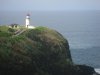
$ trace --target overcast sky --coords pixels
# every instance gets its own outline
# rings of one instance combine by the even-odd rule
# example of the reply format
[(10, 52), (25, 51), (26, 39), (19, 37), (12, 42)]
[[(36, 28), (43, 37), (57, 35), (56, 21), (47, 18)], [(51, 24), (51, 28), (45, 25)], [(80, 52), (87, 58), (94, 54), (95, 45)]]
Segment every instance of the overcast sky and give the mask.
[(9, 11), (7, 10), (12, 11), (29, 11), (27, 10), (34, 11), (36, 10), (41, 11), (53, 11), (60, 10), (58, 11), (66, 10), (64, 11), (69, 10), (100, 10), (100, 0), (0, 0), (0, 10), (3, 11)]

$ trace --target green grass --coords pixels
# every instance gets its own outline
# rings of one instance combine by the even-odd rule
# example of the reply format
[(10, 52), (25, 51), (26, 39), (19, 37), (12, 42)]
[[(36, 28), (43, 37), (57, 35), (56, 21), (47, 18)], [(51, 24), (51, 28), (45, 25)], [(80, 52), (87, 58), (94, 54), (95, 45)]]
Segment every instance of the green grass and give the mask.
[(48, 28), (40, 26), (38, 28), (37, 26), (34, 30), (40, 31), (41, 32), (48, 29)]
[(13, 34), (6, 32), (2, 32), (1, 30), (0, 35), (0, 37), (9, 37)]
[(13, 32), (15, 31), (7, 26), (0, 26), (0, 37), (10, 37), (12, 34), (13, 33), (9, 31), (13, 31)]
[(8, 26), (0, 26), (0, 31), (2, 31), (7, 32), (9, 28)]
[(16, 31), (20, 29), (21, 30), (25, 29), (25, 26), (20, 26), (17, 28), (9, 28), (9, 26), (0, 26), (0, 37), (9, 37), (13, 35), (13, 33), (14, 35)]

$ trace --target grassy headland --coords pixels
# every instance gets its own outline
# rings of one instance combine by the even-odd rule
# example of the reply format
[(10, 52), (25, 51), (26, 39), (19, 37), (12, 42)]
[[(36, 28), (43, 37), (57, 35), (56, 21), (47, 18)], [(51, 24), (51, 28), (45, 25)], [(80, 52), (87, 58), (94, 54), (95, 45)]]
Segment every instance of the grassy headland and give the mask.
[[(19, 35), (14, 37), (11, 36), (16, 35), (15, 33), (17, 30), (18, 32), (20, 28), (16, 29), (7, 27), (8, 26), (0, 26), (0, 74), (3, 75), (91, 75), (94, 71), (92, 70), (93, 72), (88, 72), (90, 71), (91, 67), (90, 67), (84, 71), (84, 66), (81, 66), (81, 69), (76, 65), (72, 62), (71, 54), (70, 53), (68, 41), (59, 33), (57, 31), (44, 27), (37, 27), (34, 29), (25, 29), (25, 31)], [(88, 69), (89, 71), (87, 71)]]

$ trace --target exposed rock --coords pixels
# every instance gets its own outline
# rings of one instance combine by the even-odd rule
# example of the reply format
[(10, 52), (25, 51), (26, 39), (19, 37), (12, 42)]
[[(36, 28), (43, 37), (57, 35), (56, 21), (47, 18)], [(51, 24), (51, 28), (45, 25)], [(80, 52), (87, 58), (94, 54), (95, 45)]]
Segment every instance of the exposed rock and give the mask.
[(79, 75), (91, 75), (95, 74), (95, 72), (94, 68), (89, 66), (83, 65), (77, 65), (79, 68), (79, 72), (78, 70)]

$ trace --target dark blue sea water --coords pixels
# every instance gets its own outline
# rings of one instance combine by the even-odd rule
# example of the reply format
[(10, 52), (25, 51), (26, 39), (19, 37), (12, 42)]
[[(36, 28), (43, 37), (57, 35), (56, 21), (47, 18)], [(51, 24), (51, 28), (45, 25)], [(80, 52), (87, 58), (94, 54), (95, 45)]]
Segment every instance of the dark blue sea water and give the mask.
[[(40, 12), (32, 11), (31, 13), (30, 11), (31, 19), (31, 25), (38, 26), (45, 26), (55, 29), (61, 33), (69, 42), (71, 52), (73, 60), (76, 64), (82, 64), (89, 65), (96, 68), (100, 68), (100, 11), (69, 11), (63, 12), (65, 11), (61, 12), (60, 11), (54, 12)], [(27, 13), (28, 12), (4, 12), (2, 11), (0, 15), (0, 24), (2, 25), (16, 23), (23, 25), (25, 24), (25, 17)]]

